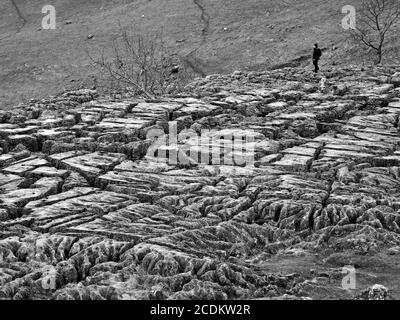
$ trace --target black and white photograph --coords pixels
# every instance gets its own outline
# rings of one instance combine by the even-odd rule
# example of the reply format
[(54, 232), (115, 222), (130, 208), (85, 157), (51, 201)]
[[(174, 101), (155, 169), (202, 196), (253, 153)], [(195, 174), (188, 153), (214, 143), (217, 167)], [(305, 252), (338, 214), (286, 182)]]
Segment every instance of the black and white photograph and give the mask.
[(400, 300), (400, 0), (0, 0), (0, 306), (19, 300), (13, 307), (49, 303), (68, 311), (66, 300), (104, 303), (121, 299), (139, 319), (173, 319), (217, 316), (221, 318), (264, 319), (266, 310), (277, 302), (282, 310), (319, 301), (328, 306), (335, 301)]

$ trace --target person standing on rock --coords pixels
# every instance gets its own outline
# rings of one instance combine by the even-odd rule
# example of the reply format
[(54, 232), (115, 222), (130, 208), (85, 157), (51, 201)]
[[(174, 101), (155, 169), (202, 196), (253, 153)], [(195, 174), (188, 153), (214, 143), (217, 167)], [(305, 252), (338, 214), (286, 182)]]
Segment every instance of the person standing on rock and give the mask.
[(322, 54), (322, 53), (321, 49), (318, 48), (318, 44), (315, 44), (315, 46), (313, 54), (313, 63), (315, 68), (314, 72), (316, 73), (320, 70), (319, 69), (318, 63), (320, 58)]

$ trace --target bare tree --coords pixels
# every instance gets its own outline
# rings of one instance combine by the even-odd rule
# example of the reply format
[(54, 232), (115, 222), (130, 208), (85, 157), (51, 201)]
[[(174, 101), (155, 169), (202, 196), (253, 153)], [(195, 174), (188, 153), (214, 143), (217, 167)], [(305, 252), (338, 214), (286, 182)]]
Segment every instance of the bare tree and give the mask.
[(128, 89), (135, 95), (142, 95), (148, 98), (152, 98), (170, 91), (179, 91), (181, 84), (191, 77), (179, 60), (178, 56), (173, 54), (168, 50), (161, 34), (151, 35), (143, 33), (132, 33), (127, 30), (120, 27), (119, 36), (113, 40), (107, 51), (107, 48), (102, 48), (95, 57), (88, 50), (87, 53), (94, 66), (100, 71), (107, 86)]
[(393, 27), (400, 17), (400, 0), (363, 0), (357, 17), (356, 28), (351, 32), (355, 40), (365, 46), (373, 50), (377, 56), (377, 64), (382, 63), (382, 58), (385, 52), (384, 49), (388, 36), (392, 33)]

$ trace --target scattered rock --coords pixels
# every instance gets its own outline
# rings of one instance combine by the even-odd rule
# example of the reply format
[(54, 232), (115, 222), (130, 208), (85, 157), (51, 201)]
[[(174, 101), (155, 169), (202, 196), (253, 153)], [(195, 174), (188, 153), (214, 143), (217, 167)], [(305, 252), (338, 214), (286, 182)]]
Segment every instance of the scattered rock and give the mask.
[(371, 287), (363, 291), (357, 298), (359, 300), (385, 300), (389, 299), (388, 289), (382, 285), (376, 284)]

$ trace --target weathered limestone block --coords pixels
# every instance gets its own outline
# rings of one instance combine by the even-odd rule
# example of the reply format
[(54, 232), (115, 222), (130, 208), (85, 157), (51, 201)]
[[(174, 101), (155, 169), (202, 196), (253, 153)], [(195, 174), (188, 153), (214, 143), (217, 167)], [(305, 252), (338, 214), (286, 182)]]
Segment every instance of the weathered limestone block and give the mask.
[(299, 146), (297, 146), (290, 148), (282, 150), (283, 155), (284, 154), (295, 154), (299, 155), (308, 156), (315, 158), (315, 157), (320, 151), (322, 147), (323, 146), (317, 143), (308, 143), (310, 144), (306, 144)]
[(0, 195), (0, 201), (5, 205), (9, 207), (21, 207), (25, 206), (28, 202), (37, 200), (58, 192), (58, 187), (62, 179), (56, 178), (43, 178), (39, 180), (29, 188), (16, 189), (7, 193)]
[(42, 129), (37, 131), (37, 136), (41, 144), (48, 140), (56, 140), (67, 136), (71, 136), (73, 133), (73, 132), (66, 130), (61, 130), (57, 128), (58, 129)]
[(61, 142), (50, 140), (48, 140), (43, 143), (42, 150), (42, 152), (48, 154), (52, 155), (53, 154), (65, 153), (71, 151), (75, 151), (79, 148), (78, 147), (77, 145), (72, 143)]
[(275, 101), (277, 102), (272, 102), (262, 106), (260, 112), (261, 110), (261, 113), (266, 115), (267, 114), (274, 112), (282, 112), (288, 108), (288, 104), (286, 102), (282, 101)]
[(283, 120), (284, 121), (278, 121), (270, 120), (265, 124), (251, 124), (251, 123), (247, 125), (248, 130), (252, 130), (260, 133), (264, 135), (267, 139), (272, 139), (270, 140), (276, 139), (278, 138), (281, 127), (285, 127), (285, 126), (287, 122)]
[(6, 154), (0, 155), (0, 167), (4, 167), (9, 165), (16, 161), (26, 158), (30, 156), (30, 152), (26, 150), (18, 152), (11, 152)]
[(161, 120), (168, 121), (170, 118), (172, 113), (176, 110), (183, 106), (179, 103), (171, 102), (147, 103), (140, 103), (132, 109), (132, 115), (136, 118), (144, 119)]
[(293, 154), (285, 154), (282, 159), (279, 160), (273, 163), (275, 164), (273, 165), (283, 168), (287, 169), (291, 171), (307, 171), (308, 169), (311, 165), (314, 159), (313, 155), (312, 157), (303, 155)]
[(29, 126), (22, 128), (16, 125), (12, 124), (0, 124), (0, 137), (4, 139), (5, 139), (10, 136), (29, 135), (30, 135), (36, 132), (38, 128), (37, 126)]
[(111, 192), (107, 192), (92, 188), (74, 188), (72, 190), (37, 201), (33, 201), (24, 207), (25, 214), (24, 217), (34, 219), (33, 227), (41, 231), (56, 230), (68, 230), (68, 228), (95, 219), (97, 216), (102, 215), (110, 211), (114, 211), (122, 207), (124, 207), (134, 202), (131, 197), (124, 195)]
[(391, 102), (389, 102), (388, 106), (383, 108), (386, 111), (390, 113), (397, 114), (399, 112), (400, 108), (400, 102), (398, 98), (394, 99), (392, 99)]
[(105, 118), (99, 123), (95, 125), (95, 129), (101, 131), (107, 131), (124, 130), (128, 130), (133, 131), (138, 133), (142, 128), (155, 124), (155, 119), (143, 119), (137, 118), (132, 116), (128, 118)]
[(123, 115), (130, 112), (138, 103), (136, 102), (120, 101), (122, 102), (111, 102), (104, 100), (105, 101), (99, 100), (94, 100), (96, 101), (92, 101), (82, 104), (82, 108), (93, 111), (101, 112), (105, 114), (113, 113), (117, 112), (121, 112), (122, 114)]
[(108, 185), (111, 184), (123, 185), (132, 188), (132, 190), (151, 190), (156, 188), (159, 184), (159, 180), (157, 176), (152, 176), (145, 174), (122, 171), (123, 172), (109, 172), (105, 174), (98, 177), (96, 181), (96, 185), (98, 185), (103, 188)]
[(69, 173), (67, 170), (59, 170), (53, 167), (45, 166), (40, 166), (33, 170), (26, 173), (27, 177), (58, 177), (63, 178), (63, 179), (67, 177)]
[(222, 107), (220, 106), (209, 104), (201, 104), (194, 103), (190, 104), (187, 104), (181, 107), (175, 111), (173, 112), (172, 119), (181, 118), (179, 117), (191, 115), (193, 119), (198, 119), (206, 116), (215, 115), (222, 113)]
[(142, 159), (146, 154), (148, 150), (148, 149), (151, 145), (152, 144), (150, 140), (142, 140), (140, 141), (136, 141), (128, 143), (123, 147), (129, 159), (136, 160)]
[(319, 130), (316, 121), (309, 119), (305, 120), (296, 120), (292, 122), (289, 128), (292, 130), (300, 136), (306, 138), (313, 138), (319, 135)]
[(16, 174), (23, 176), (28, 174), (31, 171), (39, 167), (48, 165), (48, 161), (42, 158), (35, 156), (31, 156), (31, 157), (12, 163), (11, 165), (3, 169), (3, 172), (7, 173)]
[(346, 150), (335, 149), (325, 148), (321, 151), (320, 156), (321, 159), (328, 158), (341, 158), (356, 159), (359, 161), (368, 161), (368, 160), (373, 158), (374, 156), (373, 154), (362, 152), (360, 152), (356, 150), (352, 151), (353, 150)]
[[(80, 153), (68, 153), (53, 155), (48, 158), (56, 162), (56, 166), (62, 168), (79, 172), (82, 175), (91, 183), (94, 182), (95, 178), (102, 173), (111, 169), (118, 164), (125, 160), (126, 156), (122, 154), (118, 153), (105, 153), (97, 152), (88, 154), (78, 155)], [(79, 156), (74, 156), (76, 154)]]
[(26, 179), (18, 175), (12, 174), (7, 174), (0, 173), (0, 190), (3, 192), (14, 190), (18, 188), (24, 186), (22, 185), (27, 184)]
[(287, 101), (291, 101), (292, 100), (297, 102), (298, 101), (303, 97), (304, 93), (305, 92), (299, 91), (291, 90), (293, 91), (285, 91), (280, 93), (280, 96)]
[(67, 178), (65, 179), (62, 187), (62, 191), (65, 192), (69, 190), (73, 189), (77, 187), (89, 187), (89, 185), (86, 179), (79, 174), (75, 172), (71, 172)]
[[(135, 138), (135, 135), (130, 131), (129, 130), (121, 131), (117, 130), (119, 131), (109, 132), (108, 132), (101, 134), (97, 137), (96, 141), (100, 143), (114, 143), (121, 142), (125, 143)], [(91, 139), (92, 142), (96, 139)]]
[(167, 233), (180, 232), (185, 229), (179, 228), (174, 228), (173, 222), (179, 219), (166, 210), (158, 206), (140, 203), (131, 205), (127, 207), (108, 214), (99, 219), (77, 226), (70, 228), (71, 231), (99, 234), (105, 235), (112, 238), (121, 240), (138, 242), (150, 238), (163, 236)]
[(32, 135), (23, 134), (20, 134), (16, 135), (9, 135), (7, 139), (10, 148), (16, 147), (17, 145), (21, 144), (26, 147), (29, 151), (35, 152), (39, 150), (39, 147), (38, 142), (36, 137)]

